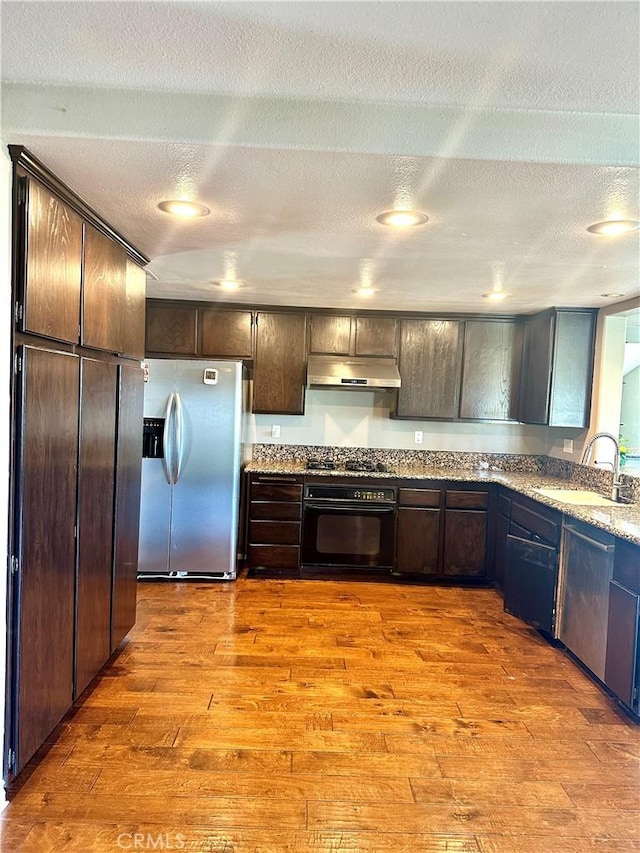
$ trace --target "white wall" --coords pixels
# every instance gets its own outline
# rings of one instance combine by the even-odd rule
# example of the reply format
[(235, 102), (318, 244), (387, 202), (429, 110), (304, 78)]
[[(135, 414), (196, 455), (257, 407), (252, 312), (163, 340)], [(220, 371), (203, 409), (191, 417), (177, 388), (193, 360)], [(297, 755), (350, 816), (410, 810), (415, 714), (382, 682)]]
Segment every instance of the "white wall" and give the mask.
[[(255, 415), (255, 443), (384, 448), (543, 454), (547, 451), (547, 428), (497, 423), (466, 423), (393, 420), (389, 418), (390, 393), (386, 392), (309, 389), (306, 394), (305, 416), (277, 415)], [(422, 430), (425, 440), (422, 445), (414, 444), (414, 430)], [(271, 435), (272, 425), (280, 425), (280, 439), (273, 439)]]
[[(7, 632), (6, 613), (7, 565), (8, 555), (7, 525), (8, 509), (9, 445), (11, 362), (10, 331), (11, 321), (11, 164), (6, 151), (6, 146), (0, 141), (0, 233), (0, 329), (4, 331), (0, 335), (0, 416), (0, 683), (4, 685), (6, 674), (6, 636)], [(0, 695), (0, 728), (4, 744), (4, 715), (5, 689)], [(5, 806), (4, 792), (0, 792), (0, 810)]]

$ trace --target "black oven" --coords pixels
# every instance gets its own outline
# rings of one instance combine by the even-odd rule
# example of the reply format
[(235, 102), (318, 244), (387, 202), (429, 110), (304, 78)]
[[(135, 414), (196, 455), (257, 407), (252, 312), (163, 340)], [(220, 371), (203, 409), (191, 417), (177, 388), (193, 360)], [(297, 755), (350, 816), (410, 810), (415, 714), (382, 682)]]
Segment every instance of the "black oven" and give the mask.
[(393, 568), (395, 540), (396, 492), (395, 487), (357, 486), (344, 484), (307, 484), (304, 491), (302, 547), (302, 565), (311, 567), (389, 569)]

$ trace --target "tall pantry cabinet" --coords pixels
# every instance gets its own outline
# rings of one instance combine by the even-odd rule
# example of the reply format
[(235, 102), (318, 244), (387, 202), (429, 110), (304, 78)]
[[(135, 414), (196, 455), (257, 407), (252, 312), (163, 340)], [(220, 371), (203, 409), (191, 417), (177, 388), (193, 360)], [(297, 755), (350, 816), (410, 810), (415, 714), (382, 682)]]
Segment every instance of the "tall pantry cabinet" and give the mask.
[(4, 775), (6, 782), (20, 772), (125, 637), (135, 621), (139, 497), (142, 447), (142, 372), (140, 361), (144, 351), (145, 258), (23, 147), (8, 146), (14, 167), (12, 291), (15, 313), (12, 335), (14, 353), (10, 533), (7, 741), (4, 748)]

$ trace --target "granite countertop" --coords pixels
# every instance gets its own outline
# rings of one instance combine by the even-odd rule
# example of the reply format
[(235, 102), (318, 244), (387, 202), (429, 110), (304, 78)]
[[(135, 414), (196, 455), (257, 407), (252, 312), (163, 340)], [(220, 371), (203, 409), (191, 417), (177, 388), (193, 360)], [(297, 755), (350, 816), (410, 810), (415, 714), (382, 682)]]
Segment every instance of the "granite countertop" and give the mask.
[(390, 472), (354, 472), (342, 470), (307, 470), (303, 461), (253, 461), (246, 466), (245, 470), (250, 473), (300, 475), (308, 477), (320, 476), (376, 479), (440, 481), (444, 480), (471, 483), (495, 483), (500, 484), (573, 518), (590, 524), (615, 535), (640, 545), (640, 503), (620, 504), (612, 506), (578, 506), (564, 503), (538, 493), (535, 489), (544, 488), (569, 489), (586, 488), (573, 482), (534, 473), (512, 473), (493, 469), (447, 468), (438, 467), (430, 468), (398, 465)]

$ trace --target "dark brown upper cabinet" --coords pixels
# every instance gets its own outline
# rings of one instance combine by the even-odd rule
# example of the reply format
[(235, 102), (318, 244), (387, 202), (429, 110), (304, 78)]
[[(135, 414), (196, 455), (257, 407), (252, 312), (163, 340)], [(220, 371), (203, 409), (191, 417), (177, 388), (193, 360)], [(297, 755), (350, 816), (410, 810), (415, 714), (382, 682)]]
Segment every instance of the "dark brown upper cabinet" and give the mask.
[(175, 305), (171, 303), (161, 304), (157, 302), (148, 302), (146, 312), (146, 353), (151, 354), (155, 353), (197, 356), (197, 309), (195, 305)]
[(213, 357), (243, 359), (249, 360), (253, 357), (252, 334), (252, 312), (248, 310), (233, 310), (199, 309), (200, 348), (199, 352), (202, 356)]
[(397, 320), (392, 317), (356, 317), (337, 315), (313, 314), (309, 319), (309, 354), (320, 354), (362, 356), (397, 356)]
[(402, 384), (398, 392), (395, 416), (400, 418), (435, 419), (456, 419), (458, 411), (461, 347), (461, 325), (457, 320), (415, 319), (403, 319), (400, 324), (399, 368)]
[(387, 317), (368, 318), (358, 317), (355, 320), (355, 337), (354, 356), (397, 356), (397, 322), (395, 318)]
[(126, 265), (126, 312), (124, 320), (123, 337), (124, 354), (140, 360), (144, 357), (145, 347), (145, 320), (146, 274), (144, 270), (127, 258)]
[(61, 341), (77, 343), (79, 338), (83, 227), (82, 219), (68, 206), (36, 181), (23, 177), (20, 181), (20, 202), (26, 215), (19, 217), (25, 229), (24, 250), (25, 266), (21, 298), (22, 308), (21, 330)]
[(351, 350), (351, 334), (352, 318), (348, 316), (313, 314), (309, 320), (309, 353), (314, 354), (349, 355)]
[(553, 309), (526, 318), (520, 396), (520, 421), (524, 423), (581, 428), (588, 426), (590, 413), (594, 352), (596, 311), (591, 309)]
[(81, 341), (84, 346), (114, 353), (124, 354), (126, 345), (124, 328), (127, 317), (127, 291), (126, 287), (127, 257), (124, 248), (93, 227), (87, 224), (85, 228), (83, 290), (82, 295), (82, 326)]
[(517, 420), (522, 342), (522, 325), (514, 321), (488, 320), (470, 320), (465, 323), (463, 360), (459, 417), (467, 419), (498, 420)]
[(256, 316), (256, 350), (253, 389), (253, 412), (258, 413), (289, 414), (303, 414), (306, 371), (306, 315), (294, 313), (273, 313), (259, 312)]

